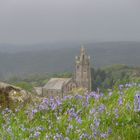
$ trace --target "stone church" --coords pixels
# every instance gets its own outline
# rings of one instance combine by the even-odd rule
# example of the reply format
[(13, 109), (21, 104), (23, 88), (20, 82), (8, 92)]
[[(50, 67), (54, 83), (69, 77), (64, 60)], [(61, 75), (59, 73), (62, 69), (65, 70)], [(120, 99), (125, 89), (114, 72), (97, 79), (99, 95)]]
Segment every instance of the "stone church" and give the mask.
[(65, 95), (69, 94), (73, 89), (78, 88), (82, 88), (87, 91), (91, 91), (91, 71), (90, 60), (90, 56), (88, 56), (84, 47), (81, 47), (80, 54), (80, 55), (75, 57), (75, 70), (72, 78), (51, 78), (46, 85), (42, 88), (42, 93), (40, 93), (44, 96), (56, 96), (63, 97)]

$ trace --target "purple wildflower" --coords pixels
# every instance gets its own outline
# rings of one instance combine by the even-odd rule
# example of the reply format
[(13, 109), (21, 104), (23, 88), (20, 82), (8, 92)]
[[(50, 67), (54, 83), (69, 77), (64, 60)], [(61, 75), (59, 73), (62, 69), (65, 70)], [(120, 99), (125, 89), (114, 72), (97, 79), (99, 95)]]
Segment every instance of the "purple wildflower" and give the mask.
[(37, 113), (38, 112), (37, 109), (33, 109), (32, 112), (33, 113)]
[(110, 128), (109, 127), (107, 133), (111, 133), (112, 129)]
[(98, 100), (100, 96), (100, 94), (95, 93), (97, 92), (92, 92), (88, 95), (91, 97), (94, 97), (95, 100)]
[(74, 99), (77, 100), (77, 99), (81, 99), (81, 101), (83, 97), (80, 95), (75, 95)]
[(115, 118), (118, 118), (120, 116), (117, 114), (115, 114)]
[(67, 112), (70, 116), (71, 117), (77, 117), (77, 113), (76, 115), (75, 110), (76, 109), (72, 108), (67, 111)]
[(34, 136), (37, 137), (40, 135), (40, 131), (39, 133), (38, 131), (34, 133)]
[(46, 139), (50, 138), (49, 137), (47, 133), (46, 135)]
[(118, 104), (120, 105), (124, 104), (123, 103), (121, 96), (118, 100)]
[(45, 98), (44, 100), (43, 98), (43, 103), (48, 104), (49, 104), (49, 102), (47, 98)]
[(100, 136), (103, 138), (105, 138), (109, 135), (106, 133), (100, 133)]
[(90, 109), (89, 113), (92, 114), (96, 111), (95, 108), (91, 108), (93, 109)]
[(116, 122), (116, 126), (118, 126), (118, 122)]
[(35, 130), (32, 128), (31, 127), (30, 132), (33, 132)]
[(31, 120), (33, 119), (33, 113), (32, 112), (28, 114), (28, 119)]
[(68, 128), (69, 129), (73, 129), (73, 125), (69, 125)]
[(136, 112), (139, 112), (140, 110), (140, 94), (136, 94), (134, 97), (134, 108)]
[(112, 92), (109, 92), (108, 95), (111, 96), (112, 94)]
[(114, 113), (118, 112), (118, 108), (115, 108), (114, 111)]
[(103, 104), (99, 105), (98, 110), (99, 112), (103, 112), (105, 110), (105, 106), (106, 105)]
[(100, 120), (94, 120), (94, 124), (97, 128), (100, 124)]
[(76, 121), (80, 124), (82, 123), (82, 121), (80, 117), (76, 117)]
[(122, 90), (124, 86), (123, 85), (119, 85), (119, 90)]
[(56, 104), (59, 105), (62, 103), (58, 100), (56, 100)]
[(51, 109), (53, 110), (58, 106), (54, 103), (50, 105)]

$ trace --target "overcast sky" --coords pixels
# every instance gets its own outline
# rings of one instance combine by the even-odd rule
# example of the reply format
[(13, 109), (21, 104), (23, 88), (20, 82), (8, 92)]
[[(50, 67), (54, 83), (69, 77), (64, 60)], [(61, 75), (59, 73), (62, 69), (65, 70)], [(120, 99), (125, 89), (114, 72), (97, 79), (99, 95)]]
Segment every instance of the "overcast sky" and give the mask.
[(140, 0), (0, 0), (0, 43), (28, 44), (32, 44), (45, 42), (70, 41), (80, 41), (85, 42), (104, 41), (140, 41)]

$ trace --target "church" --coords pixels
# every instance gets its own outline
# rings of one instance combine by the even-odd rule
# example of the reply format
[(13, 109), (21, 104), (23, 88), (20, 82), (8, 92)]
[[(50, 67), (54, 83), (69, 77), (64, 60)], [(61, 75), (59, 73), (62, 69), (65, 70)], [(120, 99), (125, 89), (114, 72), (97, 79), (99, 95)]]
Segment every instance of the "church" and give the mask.
[(90, 56), (88, 56), (86, 51), (84, 47), (82, 46), (80, 51), (80, 55), (75, 57), (75, 69), (72, 78), (51, 78), (48, 82), (42, 89), (42, 95), (45, 96), (57, 96), (61, 98), (62, 97), (69, 94), (73, 89), (78, 88), (82, 88), (87, 91), (91, 91), (91, 71)]

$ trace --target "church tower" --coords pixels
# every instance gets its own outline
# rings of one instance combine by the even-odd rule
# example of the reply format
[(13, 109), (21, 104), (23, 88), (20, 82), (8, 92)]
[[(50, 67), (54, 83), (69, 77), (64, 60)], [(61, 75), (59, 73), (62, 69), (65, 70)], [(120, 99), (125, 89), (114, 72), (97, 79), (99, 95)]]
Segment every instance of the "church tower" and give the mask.
[(88, 90), (89, 91), (91, 91), (91, 71), (90, 60), (90, 56), (88, 56), (86, 52), (84, 47), (82, 45), (80, 52), (80, 56), (76, 56), (75, 61), (76, 61), (75, 64), (75, 81), (78, 87), (81, 87)]

